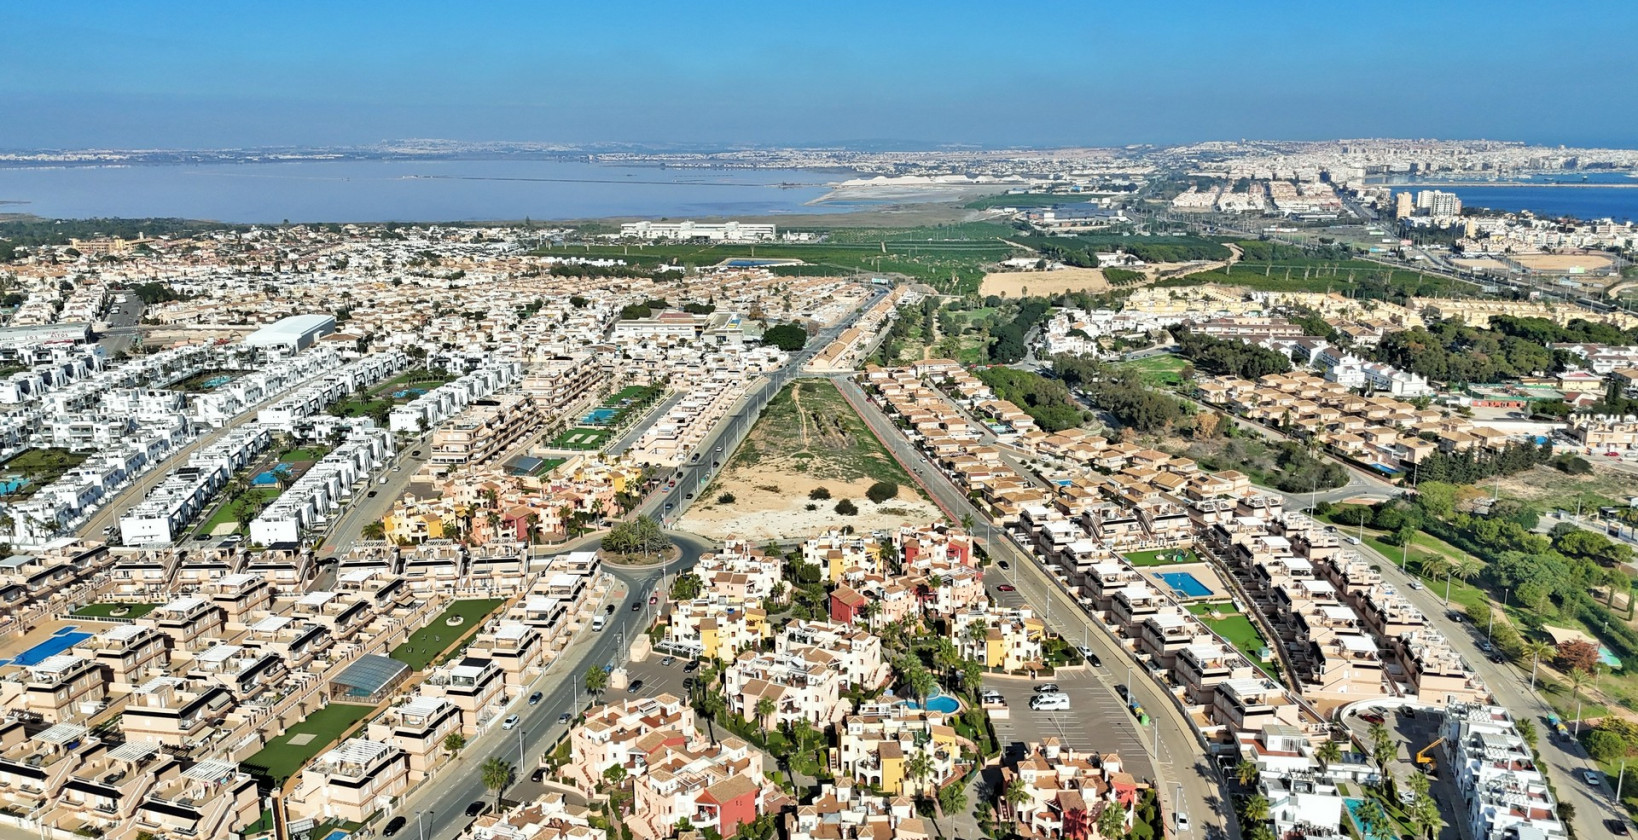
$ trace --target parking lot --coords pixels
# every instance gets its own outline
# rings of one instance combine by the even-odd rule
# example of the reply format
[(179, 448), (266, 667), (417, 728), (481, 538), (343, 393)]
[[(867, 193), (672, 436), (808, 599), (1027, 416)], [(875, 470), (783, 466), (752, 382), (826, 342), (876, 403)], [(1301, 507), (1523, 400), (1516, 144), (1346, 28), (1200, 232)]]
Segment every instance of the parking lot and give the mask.
[[(1055, 736), (1064, 746), (1079, 750), (1103, 753), (1118, 752), (1127, 771), (1140, 780), (1154, 778), (1153, 764), (1149, 754), (1153, 742), (1147, 729), (1141, 732), (1122, 701), (1113, 691), (1107, 670), (1074, 669), (1061, 671), (1054, 678), (1035, 681), (1018, 678), (985, 677), (985, 689), (999, 691), (1007, 701), (1008, 717), (993, 719), (996, 736), (1004, 751), (1020, 751), (1028, 744)], [(1028, 705), (1036, 686), (1055, 682), (1071, 699), (1071, 709), (1063, 711), (1031, 711)]]
[[(1387, 768), (1399, 790), (1406, 790), (1405, 779), (1419, 772), (1414, 760), (1416, 753), (1439, 739), (1438, 731), (1443, 721), (1441, 713), (1424, 710), (1417, 711), (1413, 714), (1390, 710), (1382, 713), (1383, 724), (1393, 736), (1398, 747), (1396, 761)], [(1445, 767), (1443, 744), (1426, 752), (1437, 761), (1430, 793), (1438, 805), (1446, 826), (1439, 831), (1438, 840), (1459, 840), (1460, 836), (1456, 828), (1457, 812), (1451, 805), (1460, 801), (1460, 795)], [(1365, 720), (1360, 712), (1348, 716), (1344, 722), (1362, 751), (1369, 752), (1370, 746), (1369, 730), (1372, 722)]]
[(646, 661), (627, 663), (627, 670), (632, 684), (641, 679), (642, 685), (635, 693), (623, 688), (617, 691), (612, 689), (606, 692), (606, 699), (611, 702), (618, 702), (630, 697), (653, 697), (663, 693), (669, 693), (683, 699), (689, 695), (682, 682), (692, 674), (684, 671), (689, 660), (675, 656), (675, 662), (669, 666), (661, 666), (661, 662), (667, 658), (667, 654), (655, 652), (651, 654)]

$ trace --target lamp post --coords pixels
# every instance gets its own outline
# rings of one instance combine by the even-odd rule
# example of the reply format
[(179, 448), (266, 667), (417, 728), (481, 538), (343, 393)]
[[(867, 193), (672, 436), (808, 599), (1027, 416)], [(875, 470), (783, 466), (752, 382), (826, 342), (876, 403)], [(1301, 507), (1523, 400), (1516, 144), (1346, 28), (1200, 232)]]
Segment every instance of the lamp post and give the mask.
[[(1496, 610), (1492, 610), (1487, 623), (1486, 636), (1486, 641), (1488, 645), (1491, 641), (1495, 614)], [(1510, 588), (1504, 588), (1504, 598), (1502, 609), (1504, 611), (1510, 594)]]

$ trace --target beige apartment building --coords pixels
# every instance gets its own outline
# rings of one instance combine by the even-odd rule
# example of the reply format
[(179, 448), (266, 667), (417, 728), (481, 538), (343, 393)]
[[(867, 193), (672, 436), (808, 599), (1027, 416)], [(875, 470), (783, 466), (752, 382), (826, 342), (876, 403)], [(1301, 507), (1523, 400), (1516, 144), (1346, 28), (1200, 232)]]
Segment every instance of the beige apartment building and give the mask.
[(129, 739), (153, 741), (167, 746), (183, 748), (199, 741), (237, 707), (231, 692), (222, 686), (161, 675), (137, 687), (130, 695), (120, 721), (120, 728)]
[(430, 460), (435, 464), (460, 465), (484, 463), (501, 454), (540, 425), (542, 419), (531, 398), (523, 394), (500, 394), (475, 402), (433, 433)]
[(390, 808), (392, 800), (409, 787), (409, 758), (406, 752), (390, 744), (362, 738), (353, 738), (326, 752), (304, 768), (295, 787), (286, 801), (292, 815), (315, 819), (338, 819), (360, 823), (377, 811)]

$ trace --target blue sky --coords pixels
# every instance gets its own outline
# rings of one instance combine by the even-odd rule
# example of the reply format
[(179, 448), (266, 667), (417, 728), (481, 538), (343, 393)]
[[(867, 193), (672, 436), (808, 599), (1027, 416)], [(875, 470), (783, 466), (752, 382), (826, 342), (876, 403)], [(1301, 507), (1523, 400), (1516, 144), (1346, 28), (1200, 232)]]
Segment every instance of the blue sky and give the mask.
[(1551, 143), (1633, 145), (1638, 139), (1638, 3), (1445, 2), (1349, 4), (1264, 2), (1080, 3), (904, 2), (619, 3), (615, 2), (331, 3), (94, 3), (68, 1), (0, 5), (0, 147), (203, 147), (362, 143), (408, 137), (579, 142), (800, 143), (861, 140), (1018, 145), (1161, 143), (1240, 138), (1483, 137)]

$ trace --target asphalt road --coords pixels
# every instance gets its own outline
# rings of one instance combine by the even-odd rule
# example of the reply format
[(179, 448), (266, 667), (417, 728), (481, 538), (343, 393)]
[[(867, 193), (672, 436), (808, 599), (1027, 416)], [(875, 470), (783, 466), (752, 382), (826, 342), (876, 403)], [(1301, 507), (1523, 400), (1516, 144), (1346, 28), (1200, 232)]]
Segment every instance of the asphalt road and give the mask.
[[(908, 464), (941, 507), (959, 517), (969, 514), (978, 525), (975, 536), (986, 548), (990, 558), (1009, 562), (1005, 583), (1042, 615), (1048, 626), (1073, 643), (1084, 640), (1109, 668), (1096, 673), (1108, 690), (1101, 703), (1093, 694), (1087, 700), (1110, 725), (1125, 726), (1134, 738), (1153, 751), (1158, 732), (1158, 755), (1151, 755), (1156, 785), (1167, 813), (1176, 808), (1175, 793), (1181, 783), (1183, 809), (1208, 837), (1238, 837), (1230, 809), (1221, 792), (1221, 782), (1187, 720), (1156, 684), (1146, 677), (1133, 677), (1130, 691), (1151, 715), (1153, 730), (1140, 732), (1113, 688), (1121, 668), (1131, 657), (1029, 557), (999, 530), (988, 527), (986, 515), (972, 506), (964, 494), (901, 435), (852, 380), (837, 379), (839, 387), (869, 425), (903, 464)], [(1000, 586), (1002, 572), (994, 567), (986, 573), (986, 586)], [(1120, 714), (1101, 714), (1107, 708)]]
[[(104, 320), (106, 326), (97, 342), (104, 352), (110, 356), (131, 346), (140, 334), (140, 320), (145, 304), (132, 292), (118, 292), (126, 297), (126, 302), (110, 304), (110, 310)], [(117, 306), (120, 310), (117, 314), (111, 310)]]
[(1400, 572), (1396, 559), (1391, 560), (1363, 544), (1354, 547), (1380, 566), (1384, 580), (1395, 584), (1411, 603), (1424, 613), (1463, 658), (1482, 678), (1495, 696), (1497, 704), (1510, 710), (1517, 718), (1533, 720), (1539, 733), (1538, 754), (1548, 767), (1559, 797), (1575, 806), (1574, 828), (1577, 836), (1585, 838), (1605, 836), (1602, 819), (1623, 815), (1614, 803), (1613, 792), (1608, 784), (1592, 789), (1574, 775), (1577, 771), (1594, 766), (1579, 745), (1572, 741), (1551, 737), (1544, 718), (1553, 710), (1539, 695), (1529, 689), (1529, 667), (1520, 668), (1510, 663), (1492, 663), (1477, 646), (1484, 638), (1483, 628), (1474, 628), (1466, 622), (1456, 623), (1447, 614), (1449, 608), (1442, 603), (1442, 593), (1429, 588), (1413, 589), (1407, 585), (1413, 577)]
[[(325, 556), (336, 556), (346, 553), (359, 539), (364, 525), (381, 520), (408, 488), (415, 474), (427, 460), (429, 438), (412, 440), (395, 452), (391, 460), (392, 466), (382, 473), (371, 476), (369, 488), (346, 509), (327, 533), (319, 553)], [(388, 478), (385, 484), (380, 483), (381, 476)], [(419, 458), (412, 453), (421, 452)]]
[[(539, 677), (521, 690), (510, 711), (520, 716), (519, 724), (511, 731), (502, 730), (498, 723), (472, 739), (454, 762), (442, 768), (436, 782), (421, 787), (402, 802), (394, 814), (404, 816), (409, 823), (400, 835), (418, 838), (417, 814), (425, 814), (421, 821), (427, 840), (448, 840), (459, 835), (472, 820), (463, 811), (473, 801), (494, 802), (494, 796), (483, 787), (478, 769), (486, 759), (496, 755), (514, 764), (518, 781), (528, 784), (528, 776), (543, 755), (569, 728), (558, 721), (561, 714), (577, 715), (594, 700), (584, 691), (582, 675), (589, 665), (619, 665), (626, 660), (625, 644), (636, 634), (643, 631), (654, 615), (650, 609), (631, 611), (626, 605), (637, 594), (644, 595), (656, 587), (665, 574), (692, 566), (711, 545), (707, 541), (687, 535), (672, 536), (682, 550), (681, 558), (664, 566), (630, 569), (610, 564), (603, 566), (620, 584), (605, 601), (616, 606), (604, 631), (582, 630), (582, 636)], [(543, 692), (542, 701), (528, 706), (526, 699), (534, 690)], [(605, 699), (611, 701), (626, 697), (625, 691), (608, 691)]]

